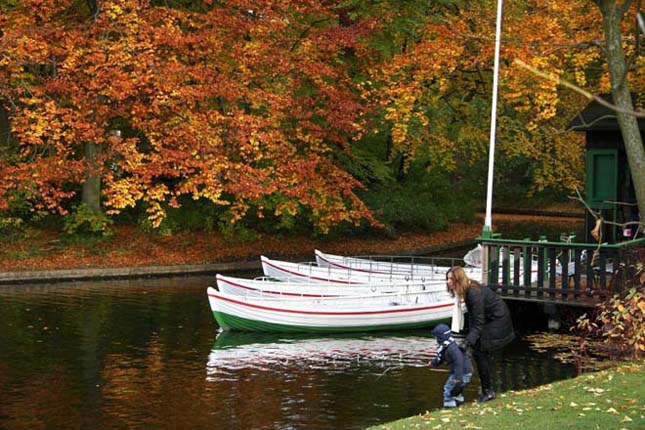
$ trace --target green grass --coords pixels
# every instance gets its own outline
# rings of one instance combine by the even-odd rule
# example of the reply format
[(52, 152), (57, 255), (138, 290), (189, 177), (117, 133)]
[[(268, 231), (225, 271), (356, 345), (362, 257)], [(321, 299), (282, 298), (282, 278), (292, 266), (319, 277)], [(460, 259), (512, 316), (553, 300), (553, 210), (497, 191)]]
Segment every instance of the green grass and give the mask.
[(504, 393), (495, 400), (484, 404), (469, 403), (456, 410), (438, 411), (408, 418), (370, 428), (371, 430), (424, 429), (458, 430), (471, 429), (491, 429), (554, 430), (569, 429), (592, 430), (596, 429), (629, 430), (645, 429), (645, 361), (622, 364), (608, 370), (585, 374), (573, 379), (558, 382), (523, 391)]

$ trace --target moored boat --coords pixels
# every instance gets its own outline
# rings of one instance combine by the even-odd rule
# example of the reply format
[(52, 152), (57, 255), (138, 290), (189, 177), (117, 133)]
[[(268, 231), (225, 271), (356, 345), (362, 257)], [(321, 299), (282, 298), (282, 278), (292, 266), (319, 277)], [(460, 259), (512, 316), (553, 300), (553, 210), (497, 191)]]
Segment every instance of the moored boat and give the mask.
[[(370, 258), (343, 256), (325, 253), (315, 249), (316, 267), (347, 271), (357, 278), (367, 274), (374, 276), (388, 276), (395, 278), (403, 276), (410, 279), (439, 280), (445, 280), (445, 276), (450, 267), (432, 264), (424, 264), (417, 262), (404, 263), (380, 260), (378, 256)], [(482, 246), (478, 245), (464, 256), (463, 260), (465, 264), (464, 270), (470, 279), (481, 280), (482, 276), (481, 259)], [(531, 282), (535, 282), (537, 278), (537, 271), (538, 263), (535, 257), (531, 263)], [(520, 278), (524, 273), (524, 264), (520, 259)], [(510, 267), (514, 267), (514, 255), (510, 253)], [(501, 281), (503, 276), (500, 263), (499, 280)]]
[(394, 294), (399, 293), (435, 291), (449, 297), (444, 281), (387, 283), (371, 283), (341, 284), (333, 282), (314, 282), (310, 283), (296, 282), (298, 283), (276, 281), (265, 278), (257, 279), (247, 279), (227, 276), (216, 274), (217, 289), (223, 293), (243, 296), (264, 297), (278, 296), (287, 297), (331, 297), (365, 295)]
[(280, 332), (327, 333), (338, 332), (362, 332), (422, 328), (449, 321), (453, 312), (454, 300), (442, 293), (429, 291), (409, 293), (313, 298), (284, 298), (280, 297), (264, 298), (254, 298), (222, 293), (209, 286), (207, 293), (210, 306), (217, 322), (222, 330), (234, 330)]
[[(376, 273), (385, 275), (408, 276), (433, 280), (440, 280), (445, 281), (445, 274), (450, 268), (450, 266), (434, 264), (431, 259), (424, 260), (419, 257), (410, 257), (410, 262), (398, 262), (386, 260), (387, 257), (382, 257), (366, 258), (336, 255), (323, 252), (319, 250), (315, 250), (315, 259), (317, 266), (331, 268), (367, 273)], [(481, 276), (481, 269), (466, 266), (467, 274), (475, 276), (478, 272)], [(424, 263), (421, 261), (429, 261)]]
[(415, 276), (413, 274), (397, 273), (388, 274), (373, 272), (354, 270), (350, 268), (321, 267), (313, 263), (297, 263), (271, 259), (265, 256), (261, 256), (262, 268), (265, 276), (277, 280), (289, 282), (303, 282), (310, 283), (319, 282), (343, 284), (371, 284), (386, 283), (423, 282), (435, 280), (445, 280), (445, 276), (433, 276), (435, 277), (421, 275)]

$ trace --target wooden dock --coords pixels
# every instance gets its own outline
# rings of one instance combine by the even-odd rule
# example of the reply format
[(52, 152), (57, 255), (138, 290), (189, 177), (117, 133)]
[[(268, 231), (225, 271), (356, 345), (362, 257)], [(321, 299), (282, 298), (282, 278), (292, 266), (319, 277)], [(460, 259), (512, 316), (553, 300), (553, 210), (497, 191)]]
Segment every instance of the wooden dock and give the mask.
[(494, 238), (480, 238), (483, 253), (488, 253), (487, 278), (489, 287), (497, 291), (504, 299), (574, 306), (592, 307), (609, 297), (628, 291), (630, 287), (645, 284), (645, 238), (616, 244), (573, 243), (523, 240), (509, 240)]

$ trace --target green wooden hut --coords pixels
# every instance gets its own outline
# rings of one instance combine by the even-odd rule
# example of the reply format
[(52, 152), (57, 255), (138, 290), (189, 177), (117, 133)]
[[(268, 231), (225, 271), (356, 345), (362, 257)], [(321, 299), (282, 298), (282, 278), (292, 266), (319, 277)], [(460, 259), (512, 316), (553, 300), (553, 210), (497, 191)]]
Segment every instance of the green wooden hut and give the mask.
[[(615, 112), (594, 100), (582, 110), (570, 124), (572, 130), (585, 133), (586, 143), (586, 167), (585, 200), (593, 210), (600, 212), (605, 219), (619, 223), (636, 220), (638, 216), (635, 194), (623, 140), (616, 117)], [(629, 231), (625, 232), (620, 228), (606, 224), (603, 229), (603, 242), (614, 243), (629, 239), (634, 235), (626, 235)], [(585, 242), (594, 242), (589, 233), (593, 227), (594, 219), (592, 215), (587, 212), (585, 230), (586, 234)], [(645, 136), (645, 119), (640, 118), (638, 122), (641, 131)], [(612, 99), (610, 95), (602, 95), (603, 99), (611, 103)], [(637, 95), (633, 93), (633, 104), (638, 104)]]

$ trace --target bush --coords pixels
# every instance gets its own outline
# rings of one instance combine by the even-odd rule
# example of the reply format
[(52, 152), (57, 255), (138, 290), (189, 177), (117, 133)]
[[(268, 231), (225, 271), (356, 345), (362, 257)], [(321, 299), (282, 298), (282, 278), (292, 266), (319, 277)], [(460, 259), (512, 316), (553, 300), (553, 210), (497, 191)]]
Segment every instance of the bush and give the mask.
[(643, 316), (645, 312), (645, 286), (632, 287), (624, 296), (616, 295), (599, 305), (592, 317), (585, 314), (580, 317), (572, 329), (576, 331), (580, 337), (580, 348), (582, 353), (587, 353), (588, 340), (593, 339), (601, 340), (600, 346), (601, 352), (613, 358), (631, 358), (635, 359), (645, 355), (645, 321)]
[(376, 218), (386, 226), (386, 230), (393, 234), (400, 230), (411, 230), (438, 231), (444, 229), (448, 223), (456, 221), (471, 221), (474, 216), (474, 209), (468, 198), (457, 193), (447, 179), (439, 178), (428, 175), (419, 177), (412, 177), (405, 181), (400, 183), (373, 187), (367, 192), (362, 197), (366, 204), (374, 211)]
[(8, 217), (0, 216), (0, 236), (3, 240), (12, 241), (22, 236), (24, 229), (24, 223), (22, 219), (14, 217)]
[(106, 237), (112, 234), (110, 227), (112, 223), (108, 216), (101, 212), (94, 212), (85, 204), (81, 204), (73, 208), (72, 212), (65, 218), (63, 230), (70, 235), (80, 235), (101, 236)]

